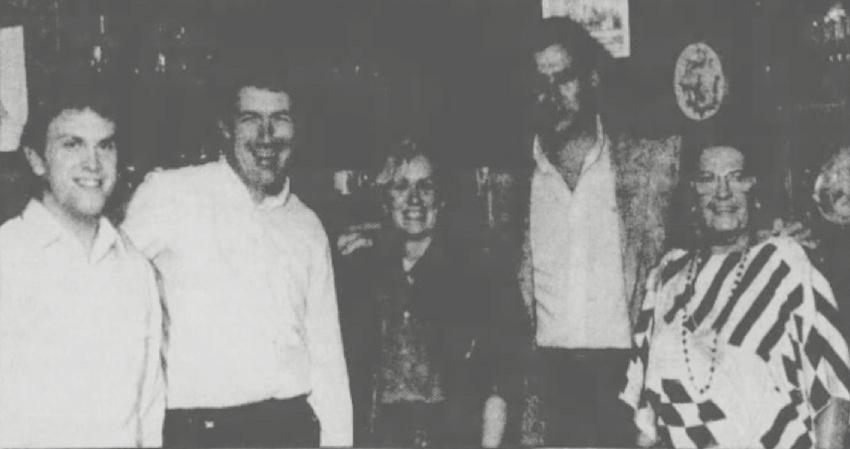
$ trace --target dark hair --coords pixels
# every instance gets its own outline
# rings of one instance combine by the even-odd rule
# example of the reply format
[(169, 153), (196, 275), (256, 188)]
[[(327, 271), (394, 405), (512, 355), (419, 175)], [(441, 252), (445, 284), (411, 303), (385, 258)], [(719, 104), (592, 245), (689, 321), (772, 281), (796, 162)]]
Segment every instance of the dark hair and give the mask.
[(610, 63), (610, 56), (606, 49), (593, 37), (583, 25), (568, 17), (550, 17), (538, 21), (530, 34), (530, 44), (533, 52), (539, 52), (553, 45), (562, 45), (573, 60), (573, 65), (583, 77), (587, 77), (592, 73), (601, 69)]
[(743, 172), (749, 176), (759, 177), (756, 168), (761, 164), (755, 160), (757, 155), (753, 149), (755, 143), (752, 136), (746, 135), (741, 135), (741, 133), (726, 133), (707, 139), (702, 143), (693, 145), (688, 148), (683, 149), (681, 157), (681, 171), (683, 179), (690, 181), (695, 179), (699, 176), (700, 170), (700, 163), (703, 153), (710, 149), (717, 148), (730, 148), (735, 150), (742, 155), (744, 162)]
[(219, 118), (226, 118), (233, 113), (239, 92), (246, 87), (251, 87), (276, 92), (286, 93), (293, 102), (292, 74), (287, 63), (287, 57), (271, 49), (238, 47), (234, 49), (219, 60), (216, 72), (216, 84), (220, 93), (219, 110)]
[(93, 111), (103, 118), (113, 123), (117, 130), (118, 118), (118, 112), (109, 88), (98, 86), (88, 83), (62, 83), (51, 85), (51, 91), (47, 92), (41, 100), (36, 102), (32, 109), (28, 120), (23, 130), (21, 138), (21, 144), (43, 155), (45, 150), (47, 131), (53, 120), (66, 111), (81, 111), (89, 109)]

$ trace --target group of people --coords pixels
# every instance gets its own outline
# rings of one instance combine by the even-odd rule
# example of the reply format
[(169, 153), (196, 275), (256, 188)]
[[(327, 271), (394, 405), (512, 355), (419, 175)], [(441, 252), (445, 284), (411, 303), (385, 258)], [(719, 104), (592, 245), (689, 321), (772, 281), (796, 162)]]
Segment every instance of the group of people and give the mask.
[[(297, 105), (283, 75), (270, 70), (247, 70), (227, 90), (219, 121), (224, 143), (219, 162), (151, 173), (133, 195), (120, 227), (103, 217), (118, 175), (117, 119), (110, 99), (78, 85), (33, 111), (22, 138), (23, 151), (42, 187), (23, 212), (0, 227), (0, 447), (252, 446), (257, 447), (364, 446), (397, 447), (456, 446), (668, 447), (843, 448), (850, 418), (850, 333), (829, 284), (795, 237), (796, 226), (765, 233), (758, 226), (757, 184), (747, 149), (719, 142), (702, 149), (690, 165), (681, 163), (681, 138), (649, 139), (622, 134), (608, 120), (597, 99), (604, 88), (597, 64), (604, 50), (581, 26), (567, 18), (548, 18), (533, 29), (534, 110), (527, 148), (529, 167), (515, 170), (509, 229), (497, 246), (485, 248), (460, 238), (447, 220), (445, 171), (418, 142), (407, 140), (393, 147), (376, 177), (387, 218), (381, 227), (356, 226), (329, 240), (318, 217), (290, 191)], [(667, 248), (667, 233), (675, 190), (688, 192), (694, 233), (685, 248)]]

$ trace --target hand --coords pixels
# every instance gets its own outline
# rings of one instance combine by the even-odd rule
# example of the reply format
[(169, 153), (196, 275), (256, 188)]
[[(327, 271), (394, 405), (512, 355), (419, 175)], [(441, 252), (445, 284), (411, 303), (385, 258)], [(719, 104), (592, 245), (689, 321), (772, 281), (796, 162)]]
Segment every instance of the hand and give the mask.
[(817, 245), (816, 239), (813, 236), (811, 229), (800, 222), (796, 221), (786, 223), (782, 218), (776, 218), (773, 223), (773, 228), (760, 230), (758, 233), (759, 240), (765, 240), (772, 237), (788, 237), (793, 239), (806, 249), (816, 249)]
[(507, 402), (500, 396), (494, 393), (486, 401), (484, 406), (483, 415), (482, 447), (487, 448), (495, 448), (500, 446), (503, 438), (507, 419)]
[(643, 432), (639, 432), (637, 440), (637, 446), (641, 448), (649, 448), (660, 447), (660, 439), (652, 437)]
[(373, 233), (367, 231), (373, 231), (380, 228), (380, 224), (374, 223), (363, 224), (352, 226), (344, 230), (338, 237), (336, 243), (336, 247), (342, 256), (347, 256), (358, 250), (358, 249), (372, 247), (374, 243)]

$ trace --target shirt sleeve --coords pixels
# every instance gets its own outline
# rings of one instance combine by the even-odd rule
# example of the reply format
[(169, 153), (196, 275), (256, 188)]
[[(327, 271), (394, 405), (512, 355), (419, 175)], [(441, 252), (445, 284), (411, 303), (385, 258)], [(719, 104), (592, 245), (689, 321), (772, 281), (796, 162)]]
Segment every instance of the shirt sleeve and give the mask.
[(306, 325), (309, 349), (311, 358), (310, 377), (312, 390), (308, 400), (318, 417), (321, 428), (320, 446), (351, 446), (353, 442), (353, 415), (350, 389), (341, 336), (330, 249), (327, 240), (323, 240), (322, 251), (317, 251), (312, 264), (307, 302)]
[(155, 276), (153, 268), (150, 269), (150, 308), (146, 346), (145, 371), (142, 380), (139, 407), (139, 447), (161, 447), (165, 410), (165, 385), (163, 355), (164, 334), (165, 330), (164, 311), (161, 300), (159, 285)]
[(647, 281), (646, 295), (633, 332), (633, 345), (627, 373), (626, 385), (619, 398), (634, 410), (634, 422), (639, 430), (654, 440), (657, 435), (655, 420), (655, 413), (648, 398), (648, 391), (645, 386), (645, 376), (648, 365), (649, 352), (655, 323), (655, 309), (660, 281), (661, 268), (656, 268), (650, 272)]
[(121, 227), (128, 235), (136, 247), (149, 259), (153, 259), (166, 248), (166, 239), (169, 234), (169, 228), (175, 219), (174, 211), (170, 199), (174, 192), (169, 193), (169, 190), (158, 173), (150, 173), (145, 180), (137, 189), (128, 206), (126, 215)]
[(817, 413), (827, 406), (831, 397), (850, 401), (850, 359), (846, 334), (842, 330), (848, 329), (839, 312), (831, 288), (823, 275), (806, 260), (807, 274), (803, 280), (804, 293), (807, 297), (805, 303), (813, 306), (807, 307), (809, 319), (803, 318), (802, 335), (802, 344), (803, 348), (802, 365), (805, 382), (803, 388), (813, 410)]

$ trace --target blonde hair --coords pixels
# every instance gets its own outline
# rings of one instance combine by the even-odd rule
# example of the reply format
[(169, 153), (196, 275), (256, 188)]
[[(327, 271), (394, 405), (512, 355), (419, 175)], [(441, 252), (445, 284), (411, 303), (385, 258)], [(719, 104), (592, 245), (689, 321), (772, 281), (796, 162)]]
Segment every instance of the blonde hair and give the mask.
[(419, 157), (426, 159), (431, 166), (432, 170), (432, 178), (439, 198), (441, 193), (443, 185), (442, 181), (439, 177), (438, 165), (430, 153), (420, 146), (418, 142), (410, 137), (405, 137), (392, 147), (384, 159), (382, 165), (376, 174), (374, 183), (377, 190), (381, 192), (382, 198), (387, 199), (388, 191), (397, 172), (403, 167), (415, 159)]

